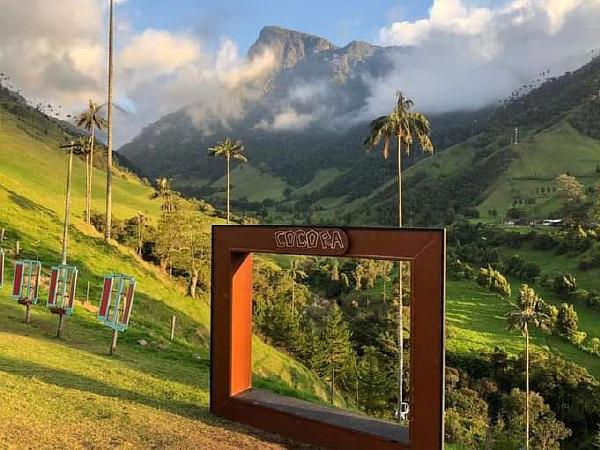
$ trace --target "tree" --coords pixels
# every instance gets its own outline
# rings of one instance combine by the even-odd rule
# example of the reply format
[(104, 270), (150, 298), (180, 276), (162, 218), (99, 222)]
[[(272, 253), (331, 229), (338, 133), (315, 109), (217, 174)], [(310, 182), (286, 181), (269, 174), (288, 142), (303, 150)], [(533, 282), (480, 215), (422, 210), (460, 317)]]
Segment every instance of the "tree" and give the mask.
[(574, 177), (567, 174), (562, 174), (555, 178), (565, 200), (564, 208), (567, 220), (575, 224), (580, 223), (585, 215), (585, 211), (582, 211), (585, 198), (585, 187)]
[(529, 449), (530, 432), (529, 411), (529, 394), (530, 396), (529, 384), (530, 380), (529, 375), (529, 329), (531, 326), (541, 328), (545, 326), (546, 316), (539, 312), (539, 307), (540, 299), (533, 289), (526, 285), (522, 285), (519, 295), (517, 305), (513, 305), (514, 309), (506, 314), (507, 324), (509, 329), (519, 331), (524, 335), (525, 339), (526, 373), (526, 399), (525, 448)]
[(388, 409), (387, 400), (388, 402), (389, 392), (392, 387), (388, 378), (383, 355), (374, 346), (368, 346), (363, 349), (363, 354), (358, 362), (357, 373), (360, 394), (359, 401), (360, 406), (368, 415), (375, 416), (384, 417)]
[[(402, 92), (396, 92), (396, 105), (393, 111), (388, 115), (380, 116), (371, 122), (369, 133), (365, 141), (367, 149), (375, 149), (383, 140), (383, 158), (388, 159), (390, 155), (391, 145), (394, 138), (397, 142), (397, 172), (398, 194), (398, 226), (402, 227), (403, 223), (402, 206), (402, 159), (403, 153), (410, 154), (412, 145), (416, 136), (423, 151), (427, 153), (433, 153), (434, 148), (430, 138), (431, 129), (429, 120), (422, 113), (411, 111), (413, 103), (410, 99), (406, 98)], [(398, 410), (402, 409), (403, 373), (403, 316), (402, 308), (403, 302), (401, 297), (399, 302), (398, 315), (398, 334), (400, 354), (398, 372), (398, 389), (400, 394), (398, 400)], [(399, 277), (402, 281), (402, 263), (399, 261)], [(399, 294), (402, 298), (402, 282), (400, 281)]]
[(164, 212), (169, 213), (174, 210), (174, 200), (177, 194), (172, 188), (171, 184), (171, 180), (165, 177), (160, 177), (156, 179), (156, 184), (154, 193), (151, 195), (151, 199), (155, 199), (160, 198), (162, 203), (161, 204), (161, 210)]
[(336, 384), (342, 385), (348, 381), (354, 355), (351, 344), (351, 334), (348, 326), (343, 319), (342, 312), (337, 304), (333, 303), (325, 324), (321, 337), (322, 346), (321, 349), (322, 354), (320, 358), (322, 362), (321, 371), (322, 376), (330, 383), (330, 402), (333, 403)]
[(476, 282), (482, 287), (498, 295), (503, 298), (508, 298), (511, 294), (511, 288), (506, 278), (498, 271), (489, 266), (486, 268), (481, 268)]
[(600, 449), (600, 426), (599, 426), (592, 439), (591, 444), (594, 449)]
[[(499, 412), (501, 422), (504, 426), (503, 433), (509, 436), (509, 440), (522, 433), (524, 428), (528, 429), (529, 422), (531, 422), (531, 444), (533, 448), (543, 450), (557, 450), (561, 449), (560, 442), (571, 435), (571, 431), (561, 421), (557, 420), (556, 415), (544, 401), (543, 397), (536, 393), (526, 394), (516, 388), (502, 397), (502, 406)], [(528, 405), (524, 412), (523, 406), (524, 402)], [(526, 403), (523, 398), (527, 399)]]
[(85, 129), (90, 135), (86, 153), (86, 191), (85, 214), (85, 219), (86, 223), (90, 223), (91, 209), (93, 170), (95, 143), (95, 134), (96, 130), (102, 131), (107, 125), (106, 120), (101, 116), (100, 112), (103, 106), (97, 104), (90, 99), (87, 110), (79, 114), (76, 122), (77, 126)]
[(575, 310), (573, 305), (566, 304), (562, 304), (558, 312), (557, 325), (556, 323), (557, 330), (560, 334), (570, 339), (577, 333), (578, 329), (578, 316)]
[(109, 0), (109, 24), (108, 77), (108, 94), (107, 107), (108, 111), (107, 118), (107, 176), (105, 226), (105, 239), (108, 240), (111, 238), (112, 214), (112, 192), (113, 148), (113, 89), (114, 67), (113, 59), (114, 47), (114, 0)]
[(295, 306), (296, 294), (296, 283), (300, 280), (305, 279), (309, 276), (304, 271), (300, 269), (300, 259), (294, 258), (291, 262), (290, 267), (284, 272), (284, 276), (291, 284), (292, 290), (291, 288), (292, 297), (291, 308), (293, 316), (297, 315), (296, 314)]
[(148, 221), (148, 219), (144, 213), (138, 212), (137, 216), (138, 232), (138, 239), (137, 252), (140, 256), (142, 253), (142, 249), (144, 241), (144, 234)]
[(242, 162), (242, 163), (247, 162), (247, 158), (243, 155), (244, 147), (240, 141), (234, 141), (228, 138), (223, 141), (218, 143), (215, 147), (209, 149), (210, 155), (224, 158), (227, 162), (226, 189), (227, 193), (227, 224), (231, 223), (230, 222), (230, 165), (232, 160), (236, 160)]

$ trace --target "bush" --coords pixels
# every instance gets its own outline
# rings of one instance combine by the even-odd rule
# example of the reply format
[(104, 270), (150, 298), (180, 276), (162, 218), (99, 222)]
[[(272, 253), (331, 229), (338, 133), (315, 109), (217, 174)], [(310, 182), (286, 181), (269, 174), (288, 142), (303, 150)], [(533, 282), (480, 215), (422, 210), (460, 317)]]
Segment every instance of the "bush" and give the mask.
[(553, 282), (553, 290), (558, 294), (564, 297), (568, 297), (572, 294), (577, 290), (576, 278), (572, 275), (567, 273), (568, 274), (561, 274), (556, 277)]
[(558, 240), (554, 237), (550, 235), (545, 233), (536, 234), (533, 240), (532, 244), (532, 248), (536, 250), (546, 250), (544, 251), (550, 250), (554, 248), (559, 244)]
[(448, 274), (452, 279), (457, 280), (470, 280), (474, 279), (475, 272), (473, 268), (467, 263), (463, 262), (459, 259), (454, 258), (449, 262), (448, 267)]
[(529, 281), (533, 281), (540, 276), (541, 268), (537, 265), (533, 263), (526, 261), (517, 255), (515, 255), (504, 261), (503, 270), (509, 275), (517, 276), (520, 280), (528, 282)]
[(510, 297), (511, 293), (511, 287), (507, 280), (499, 271), (495, 270), (490, 266), (487, 268), (481, 268), (476, 282), (482, 287), (493, 293), (497, 294), (504, 298)]
[(564, 304), (559, 309), (556, 328), (558, 333), (566, 337), (570, 340), (577, 338), (578, 326), (578, 316), (573, 306), (574, 305)]

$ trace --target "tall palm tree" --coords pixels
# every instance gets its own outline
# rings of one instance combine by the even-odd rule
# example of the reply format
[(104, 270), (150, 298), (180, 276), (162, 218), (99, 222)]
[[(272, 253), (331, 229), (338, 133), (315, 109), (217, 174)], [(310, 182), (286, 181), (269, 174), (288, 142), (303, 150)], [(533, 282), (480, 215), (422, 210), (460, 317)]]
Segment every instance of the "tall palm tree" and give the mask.
[(209, 149), (210, 155), (225, 158), (227, 162), (227, 179), (226, 183), (227, 197), (227, 224), (231, 223), (230, 222), (230, 168), (231, 160), (236, 160), (242, 162), (247, 162), (247, 158), (243, 155), (244, 147), (241, 141), (234, 141), (227, 137), (224, 141), (220, 142), (214, 147)]
[(305, 279), (308, 277), (307, 273), (300, 268), (300, 259), (292, 259), (289, 269), (286, 270), (284, 276), (289, 279), (292, 285), (292, 302), (291, 306), (292, 312), (295, 316), (295, 291), (296, 283), (300, 280)]
[[(397, 142), (398, 215), (398, 225), (401, 229), (403, 223), (402, 208), (402, 156), (405, 154), (409, 155), (415, 138), (419, 141), (420, 146), (424, 153), (433, 154), (434, 148), (429, 136), (431, 130), (429, 120), (422, 113), (411, 111), (413, 103), (410, 99), (406, 98), (402, 92), (397, 92), (396, 105), (393, 111), (388, 115), (380, 116), (371, 122), (369, 134), (365, 141), (365, 146), (370, 150), (377, 147), (383, 141), (383, 158), (388, 159), (390, 155), (392, 142), (395, 138)], [(398, 313), (398, 324), (397, 335), (399, 350), (398, 385), (398, 418), (401, 419), (401, 413), (403, 406), (403, 380), (404, 362), (403, 315), (402, 262), (398, 262), (399, 288)]]
[(156, 185), (154, 193), (151, 195), (151, 199), (160, 198), (162, 202), (161, 206), (161, 210), (168, 213), (173, 212), (174, 206), (173, 201), (173, 197), (175, 192), (172, 188), (171, 179), (164, 177), (160, 177), (156, 179)]
[(138, 254), (142, 256), (142, 251), (144, 239), (144, 232), (148, 222), (148, 219), (144, 213), (140, 211), (137, 215), (138, 227)]
[(114, 67), (113, 55), (114, 51), (114, 0), (109, 0), (109, 34), (108, 77), (108, 95), (107, 106), (108, 112), (107, 117), (108, 121), (107, 128), (107, 177), (106, 200), (105, 231), (105, 239), (108, 240), (111, 238), (112, 214), (112, 174), (113, 152), (113, 89)]
[(522, 285), (518, 300), (518, 305), (513, 305), (514, 309), (510, 311), (506, 314), (507, 324), (510, 330), (520, 331), (525, 338), (526, 372), (526, 436), (525, 449), (529, 449), (530, 422), (529, 415), (529, 333), (530, 327), (543, 328), (545, 327), (548, 317), (539, 311), (541, 301), (533, 289), (526, 285)]
[(87, 109), (78, 115), (76, 122), (77, 126), (85, 129), (90, 134), (89, 143), (86, 147), (86, 191), (85, 214), (85, 219), (86, 223), (90, 224), (92, 189), (93, 167), (95, 143), (95, 134), (96, 130), (102, 130), (106, 128), (107, 122), (100, 114), (103, 105), (99, 105), (90, 99)]

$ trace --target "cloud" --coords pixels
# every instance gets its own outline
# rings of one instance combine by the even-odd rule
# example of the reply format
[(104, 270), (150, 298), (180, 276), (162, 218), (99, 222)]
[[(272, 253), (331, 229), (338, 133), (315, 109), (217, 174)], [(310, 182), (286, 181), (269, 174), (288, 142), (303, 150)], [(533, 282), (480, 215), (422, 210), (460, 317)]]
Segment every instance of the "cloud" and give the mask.
[(268, 130), (275, 130), (279, 131), (284, 130), (297, 130), (305, 128), (315, 120), (315, 117), (311, 114), (305, 114), (297, 112), (294, 108), (290, 108), (275, 115), (272, 122), (270, 122), (265, 119), (261, 120), (255, 127), (259, 129)]
[(390, 57), (395, 69), (386, 76), (366, 80), (370, 88), (370, 95), (358, 116), (361, 120), (389, 111), (395, 90), (400, 89), (415, 100), (418, 108), (430, 113), (482, 107), (508, 95), (516, 88), (529, 83), (539, 73), (551, 68), (552, 76), (577, 68), (589, 59), (589, 51), (600, 45), (600, 0), (512, 0), (494, 8), (477, 6), (462, 0), (435, 0), (427, 18), (414, 21), (401, 21), (379, 30), (379, 44), (404, 46)]
[[(157, 29), (134, 30), (129, 22), (117, 13), (117, 49), (115, 59), (115, 91), (117, 102), (125, 105), (130, 114), (117, 113), (115, 124), (115, 142), (121, 145), (136, 135), (142, 127), (184, 106), (197, 104), (190, 108), (190, 116), (198, 125), (210, 115), (217, 115), (224, 122), (241, 115), (246, 101), (256, 98), (258, 92), (252, 83), (265, 77), (275, 65), (273, 53), (267, 51), (248, 62), (240, 56), (236, 44), (225, 37), (216, 51), (205, 53), (203, 43), (192, 30), (175, 32)], [(106, 98), (107, 54), (106, 29), (108, 13), (105, 0), (62, 0), (58, 1), (36, 0), (0, 0), (0, 71), (8, 73), (17, 87), (23, 89), (25, 95), (34, 102), (41, 100), (61, 105), (64, 112), (79, 112), (90, 98), (103, 104)]]

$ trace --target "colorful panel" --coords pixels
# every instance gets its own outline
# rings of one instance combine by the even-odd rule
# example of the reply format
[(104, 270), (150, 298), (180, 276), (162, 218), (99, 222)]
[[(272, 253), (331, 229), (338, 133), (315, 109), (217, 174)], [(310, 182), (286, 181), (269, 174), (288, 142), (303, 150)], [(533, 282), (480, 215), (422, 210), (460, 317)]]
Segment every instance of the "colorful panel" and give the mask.
[(14, 280), (13, 291), (12, 293), (13, 297), (20, 297), (22, 288), (23, 275), (23, 271), (24, 267), (22, 262), (17, 262), (15, 265)]
[(48, 301), (48, 306), (55, 306), (56, 298), (57, 285), (58, 281), (59, 271), (56, 269), (52, 269), (51, 273), (51, 277), (49, 290)]

